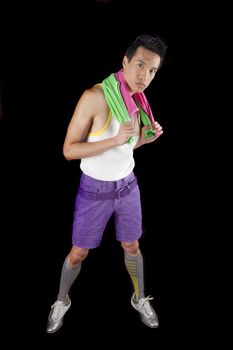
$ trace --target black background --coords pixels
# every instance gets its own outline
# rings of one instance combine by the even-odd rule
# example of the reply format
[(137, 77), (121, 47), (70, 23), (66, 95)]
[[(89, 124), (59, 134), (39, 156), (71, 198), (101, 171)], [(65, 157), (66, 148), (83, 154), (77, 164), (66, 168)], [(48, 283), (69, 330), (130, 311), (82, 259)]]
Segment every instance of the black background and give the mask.
[[(183, 17), (177, 7), (158, 3), (152, 4), (148, 1), (136, 2), (110, 1), (87, 1), (79, 6), (66, 5), (25, 7), (26, 14), (22, 5), (6, 10), (2, 56), (1, 88), (2, 102), (1, 137), (3, 220), (3, 245), (6, 249), (7, 257), (3, 262), (6, 278), (6, 298), (9, 305), (5, 323), (7, 331), (25, 344), (32, 337), (32, 345), (41, 342), (54, 348), (64, 343), (70, 346), (84, 344), (112, 347), (114, 343), (124, 343), (124, 338), (132, 345), (143, 339), (144, 344), (152, 343), (166, 349), (168, 344), (188, 346), (185, 335), (189, 334), (192, 345), (196, 338), (194, 325), (198, 312), (196, 297), (195, 271), (193, 259), (196, 253), (198, 235), (196, 230), (200, 216), (193, 200), (198, 180), (197, 168), (193, 168), (193, 133), (195, 104), (190, 108), (189, 83), (195, 73), (190, 69), (192, 52), (189, 42), (196, 39), (190, 26), (189, 10)], [(142, 324), (130, 304), (131, 284), (123, 263), (123, 251), (115, 240), (113, 224), (110, 220), (100, 247), (91, 252), (83, 265), (81, 274), (72, 289), (72, 305), (59, 332), (51, 336), (45, 333), (49, 308), (56, 298), (62, 263), (70, 248), (74, 200), (80, 175), (79, 161), (67, 162), (62, 156), (62, 147), (67, 127), (77, 102), (83, 91), (121, 67), (122, 56), (127, 46), (136, 36), (145, 33), (159, 36), (169, 45), (163, 66), (146, 92), (156, 118), (163, 127), (164, 133), (156, 142), (135, 151), (135, 171), (141, 188), (144, 233), (140, 242), (145, 264), (145, 277), (146, 293), (155, 297), (154, 304), (160, 320), (160, 328), (156, 330), (148, 328)]]

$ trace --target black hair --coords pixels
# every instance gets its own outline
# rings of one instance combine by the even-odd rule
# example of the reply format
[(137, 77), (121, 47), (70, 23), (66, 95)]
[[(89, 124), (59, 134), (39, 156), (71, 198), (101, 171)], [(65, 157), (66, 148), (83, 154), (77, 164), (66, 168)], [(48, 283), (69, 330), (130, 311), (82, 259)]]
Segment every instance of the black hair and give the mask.
[(160, 37), (156, 36), (155, 37), (147, 34), (146, 34), (138, 36), (131, 44), (130, 44), (126, 50), (125, 55), (128, 59), (130, 62), (139, 47), (142, 47), (151, 51), (159, 55), (161, 59), (160, 64), (160, 68), (167, 49), (167, 45), (165, 43)]

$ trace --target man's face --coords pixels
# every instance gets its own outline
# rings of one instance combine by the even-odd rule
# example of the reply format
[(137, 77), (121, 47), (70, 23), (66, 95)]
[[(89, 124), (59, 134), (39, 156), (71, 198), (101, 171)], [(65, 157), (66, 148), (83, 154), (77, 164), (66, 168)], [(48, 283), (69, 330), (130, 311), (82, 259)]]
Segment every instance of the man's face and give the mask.
[(158, 69), (160, 62), (160, 56), (153, 52), (142, 47), (139, 47), (130, 62), (125, 55), (123, 62), (123, 74), (132, 94), (135, 92), (141, 92), (147, 88), (154, 77)]

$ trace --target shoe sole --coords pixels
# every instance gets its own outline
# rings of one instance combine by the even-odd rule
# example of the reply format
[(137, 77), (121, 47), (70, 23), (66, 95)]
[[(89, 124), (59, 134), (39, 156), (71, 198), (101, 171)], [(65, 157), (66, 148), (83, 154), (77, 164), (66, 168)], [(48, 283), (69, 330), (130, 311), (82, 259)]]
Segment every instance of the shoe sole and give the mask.
[(155, 326), (152, 326), (148, 324), (141, 318), (141, 321), (147, 326), (153, 329), (158, 328), (159, 328), (159, 324)]
[[(60, 329), (63, 324), (63, 320), (60, 325), (55, 329), (51, 331), (47, 331), (46, 330), (47, 334), (52, 334), (56, 332)], [(68, 310), (67, 309), (67, 311), (68, 311)]]

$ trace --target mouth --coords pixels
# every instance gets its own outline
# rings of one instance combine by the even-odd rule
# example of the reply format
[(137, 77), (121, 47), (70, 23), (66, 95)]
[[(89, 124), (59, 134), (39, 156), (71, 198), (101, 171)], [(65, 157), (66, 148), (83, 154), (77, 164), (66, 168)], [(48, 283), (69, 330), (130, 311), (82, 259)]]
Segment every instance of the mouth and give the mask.
[(136, 82), (136, 85), (141, 89), (143, 89), (147, 86), (141, 82)]

